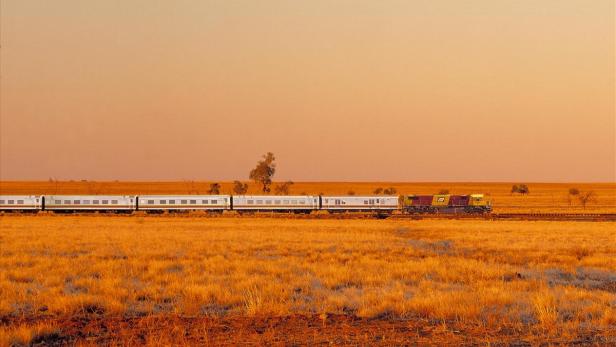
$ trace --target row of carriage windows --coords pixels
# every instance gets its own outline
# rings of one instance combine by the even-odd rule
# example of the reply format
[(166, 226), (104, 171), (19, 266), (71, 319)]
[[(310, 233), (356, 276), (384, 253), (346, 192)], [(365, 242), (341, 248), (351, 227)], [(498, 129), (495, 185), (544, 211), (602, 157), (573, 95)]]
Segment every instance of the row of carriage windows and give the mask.
[[(197, 199), (193, 199), (189, 200), (160, 200), (157, 202), (154, 200), (147, 200), (146, 204), (151, 205), (157, 204), (164, 205), (168, 204), (171, 205), (175, 205), (177, 201), (179, 204), (186, 205), (190, 204), (191, 205), (195, 205), (199, 203)], [(201, 204), (206, 205), (210, 204), (215, 205), (219, 203), (217, 199), (207, 200), (204, 199), (199, 201)]]
[[(101, 204), (106, 205), (108, 204), (117, 205), (119, 200), (65, 200), (55, 200), (54, 202), (57, 206), (62, 204), (69, 205), (71, 204), (76, 205), (88, 205), (92, 204), (97, 205)], [(168, 204), (172, 205), (176, 204), (176, 201), (182, 204), (197, 204), (199, 200), (159, 200), (158, 204), (164, 205)], [(212, 205), (218, 204), (217, 198), (212, 200), (201, 200), (201, 203), (206, 205), (210, 203), (210, 201)], [(147, 200), (147, 204), (156, 204), (155, 200)], [(18, 204), (23, 204), (23, 200), (18, 200)], [(9, 205), (13, 203), (13, 200), (8, 200)], [(0, 200), (0, 204), (4, 203), (3, 200)]]
[[(102, 200), (54, 200), (54, 204), (59, 205), (91, 205), (89, 204), (98, 205), (100, 204), (105, 205), (111, 204), (112, 205), (117, 205), (119, 200), (112, 200), (104, 199)], [(167, 204), (172, 205), (176, 204), (176, 201), (183, 205), (189, 204), (193, 205), (198, 204), (198, 200), (192, 199), (190, 200), (159, 200), (157, 204), (165, 205)], [(15, 204), (22, 205), (24, 204), (24, 200), (16, 200), (11, 199), (7, 200), (0, 200), (0, 204), (7, 204), (11, 205)], [(219, 203), (218, 199), (207, 200), (203, 199), (205, 200), (200, 200), (201, 204), (207, 205), (210, 204), (215, 205)], [(156, 204), (155, 200), (147, 200), (147, 204)]]
[(110, 204), (114, 205), (118, 205), (118, 200), (62, 200), (56, 200), (55, 199), (54, 204), (59, 205), (63, 204), (66, 205), (91, 205), (89, 204), (97, 205), (101, 204), (106, 205)]
[[(380, 199), (365, 199), (367, 200), (363, 200), (363, 204), (366, 205), (374, 205), (375, 203), (378, 204), (380, 203)], [(334, 199), (333, 201), (334, 205), (345, 205), (348, 203), (344, 200), (340, 199)], [(329, 203), (329, 199), (326, 199), (325, 202), (327, 204)]]
[(0, 205), (2, 205), (6, 204), (11, 205), (15, 204), (22, 205), (24, 204), (24, 200), (0, 200)]
[(307, 201), (303, 200), (256, 200), (248, 199), (247, 202), (248, 205), (264, 205), (262, 204), (269, 205), (290, 205), (288, 204), (295, 205), (305, 205)]

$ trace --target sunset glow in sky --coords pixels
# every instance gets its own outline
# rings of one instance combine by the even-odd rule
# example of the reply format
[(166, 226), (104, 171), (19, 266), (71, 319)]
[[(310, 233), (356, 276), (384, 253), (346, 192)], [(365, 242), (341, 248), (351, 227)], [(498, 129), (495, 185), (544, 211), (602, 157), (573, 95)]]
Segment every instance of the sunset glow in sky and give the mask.
[(615, 44), (615, 0), (487, 0), (281, 1), (1, 0), (0, 180), (62, 179), (131, 180), (243, 180), (262, 154), (270, 150), (277, 155), (279, 170), (276, 178), (300, 181), (616, 181)]

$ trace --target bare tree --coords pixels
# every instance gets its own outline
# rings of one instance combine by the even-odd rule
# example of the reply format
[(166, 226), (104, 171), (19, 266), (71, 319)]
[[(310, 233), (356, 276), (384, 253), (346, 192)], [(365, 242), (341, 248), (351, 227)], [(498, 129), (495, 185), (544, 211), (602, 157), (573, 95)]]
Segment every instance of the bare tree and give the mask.
[(210, 185), (210, 189), (208, 190), (208, 194), (212, 194), (216, 195), (220, 194), (220, 189), (221, 187), (219, 183), (211, 183)]
[(275, 187), (275, 193), (281, 195), (288, 195), (290, 191), (290, 187), (295, 183), (291, 181), (287, 181)]
[(587, 204), (590, 202), (594, 201), (596, 197), (596, 195), (594, 191), (586, 191), (588, 192), (583, 192), (579, 193), (578, 198), (580, 202), (584, 209), (585, 209)]
[(574, 196), (578, 196), (580, 193), (579, 189), (575, 188), (570, 188), (568, 192), (568, 199), (569, 205), (572, 205), (572, 197)]
[(259, 161), (254, 169), (252, 169), (249, 175), (249, 178), (257, 183), (262, 185), (262, 191), (265, 193), (269, 193), (271, 189), (269, 188), (272, 183), (272, 177), (274, 176), (276, 169), (275, 157), (273, 153), (269, 152), (263, 156), (263, 160)]
[(234, 181), (233, 191), (235, 194), (242, 195), (246, 194), (246, 193), (248, 190), (248, 185), (247, 183), (243, 183), (239, 181), (235, 180), (237, 181)]

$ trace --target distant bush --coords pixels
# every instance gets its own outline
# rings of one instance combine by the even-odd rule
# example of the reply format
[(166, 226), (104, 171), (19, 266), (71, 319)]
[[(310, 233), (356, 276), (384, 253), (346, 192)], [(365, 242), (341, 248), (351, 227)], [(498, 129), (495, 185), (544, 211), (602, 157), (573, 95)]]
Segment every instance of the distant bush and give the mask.
[(394, 195), (398, 192), (397, 191), (394, 187), (390, 187), (386, 189), (382, 192), (386, 195)]
[(210, 189), (208, 190), (208, 194), (212, 194), (216, 195), (220, 194), (220, 191), (221, 187), (219, 183), (213, 183), (211, 184), (210, 185)]
[(528, 186), (525, 184), (519, 184), (517, 185), (513, 185), (511, 191), (512, 195), (514, 193), (518, 193), (524, 195), (529, 194), (530, 192)]
[(352, 196), (354, 196), (356, 193), (353, 191), (351, 190), (347, 192), (347, 195)]
[(379, 194), (383, 193), (383, 188), (379, 187), (377, 188), (372, 192), (376, 195), (380, 195)]
[(291, 181), (288, 181), (276, 186), (275, 189), (275, 193), (281, 195), (288, 195), (290, 190), (291, 185), (292, 185), (295, 183)]
[(242, 195), (246, 194), (246, 193), (248, 190), (248, 185), (247, 183), (243, 183), (239, 181), (235, 180), (237, 181), (234, 181), (233, 191), (235, 194)]
[(438, 194), (445, 195), (450, 193), (451, 192), (447, 189), (441, 189)]

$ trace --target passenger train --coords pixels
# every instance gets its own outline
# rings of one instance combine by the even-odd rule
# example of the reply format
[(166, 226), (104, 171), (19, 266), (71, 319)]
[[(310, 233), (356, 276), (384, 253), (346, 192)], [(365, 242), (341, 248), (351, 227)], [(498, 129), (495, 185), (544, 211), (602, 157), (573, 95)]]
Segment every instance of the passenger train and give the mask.
[(436, 213), (488, 213), (492, 211), (491, 201), (482, 194), (460, 195), (413, 195), (391, 196), (376, 195), (370, 196), (324, 196), (250, 195), (142, 195), (138, 196), (128, 195), (0, 195), (0, 212), (27, 212), (50, 211), (61, 213), (86, 212), (100, 212), (131, 213), (135, 211), (144, 211), (148, 213), (180, 212), (189, 211), (208, 211), (212, 212), (237, 211), (241, 213), (260, 212), (277, 212), (310, 213), (314, 211), (327, 211), (331, 213), (356, 212), (369, 212), (381, 215), (386, 215), (396, 211), (413, 214)]

